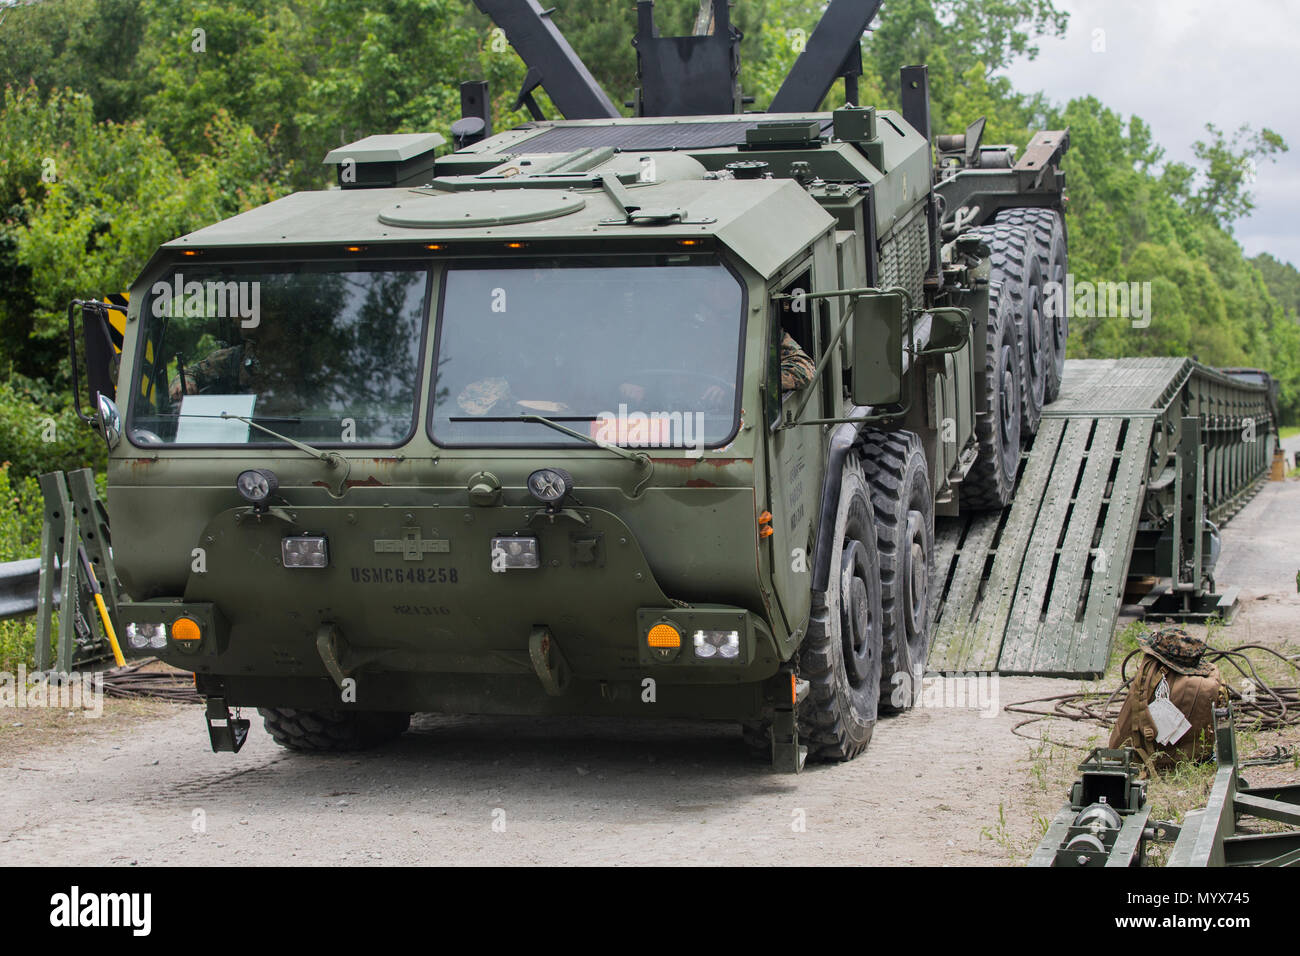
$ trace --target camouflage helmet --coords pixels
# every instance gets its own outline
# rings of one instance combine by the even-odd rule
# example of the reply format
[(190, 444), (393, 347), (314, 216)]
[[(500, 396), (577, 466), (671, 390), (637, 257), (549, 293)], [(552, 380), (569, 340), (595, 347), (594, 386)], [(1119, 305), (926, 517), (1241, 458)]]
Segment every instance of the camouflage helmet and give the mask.
[(1207, 646), (1204, 638), (1195, 636), (1178, 626), (1166, 626), (1143, 635), (1140, 641), (1144, 653), (1158, 660), (1179, 673), (1186, 674), (1209, 674), (1211, 664), (1201, 662)]

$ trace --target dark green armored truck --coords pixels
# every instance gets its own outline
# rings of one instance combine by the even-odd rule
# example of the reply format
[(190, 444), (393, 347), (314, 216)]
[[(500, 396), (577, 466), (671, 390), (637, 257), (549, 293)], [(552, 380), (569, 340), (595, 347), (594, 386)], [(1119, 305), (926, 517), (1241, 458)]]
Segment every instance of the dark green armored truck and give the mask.
[[(806, 755), (847, 760), (867, 747), (878, 715), (907, 708), (925, 664), (931, 627), (934, 515), (1006, 505), (1027, 434), (1058, 382), (1065, 334), (1040, 308), (1044, 284), (1064, 274), (1062, 132), (1039, 134), (1019, 162), (1008, 147), (981, 147), (978, 128), (931, 150), (924, 68), (907, 68), (907, 115), (848, 104), (839, 110), (539, 120), (493, 136), (482, 113), (459, 121), (453, 150), (434, 134), (372, 137), (330, 153), (340, 187), (299, 193), (167, 243), (134, 284), (115, 395), (100, 393), (101, 423), (110, 438), (109, 497), (124, 649), (194, 671), (216, 749), (237, 749), (247, 728), (230, 710), (258, 707), (277, 742), (302, 751), (366, 747), (402, 733), (413, 713), (590, 714), (732, 719), (781, 769), (798, 770)], [(781, 382), (792, 341), (816, 366), (808, 384)], [(644, 36), (639, 53), (672, 39)]]

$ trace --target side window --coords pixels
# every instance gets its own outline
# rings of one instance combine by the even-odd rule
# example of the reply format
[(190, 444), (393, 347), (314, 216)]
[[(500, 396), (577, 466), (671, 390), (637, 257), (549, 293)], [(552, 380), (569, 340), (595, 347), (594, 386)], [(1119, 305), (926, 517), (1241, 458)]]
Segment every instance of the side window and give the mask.
[[(769, 423), (775, 423), (781, 415), (784, 404), (801, 394), (801, 388), (782, 388), (783, 372), (788, 372), (787, 379), (792, 375), (796, 379), (809, 376), (816, 360), (814, 325), (819, 312), (815, 301), (804, 298), (811, 290), (811, 266), (779, 288), (779, 294), (792, 297), (775, 300), (773, 311), (769, 344), (768, 364), (767, 417)], [(783, 360), (782, 343), (787, 333), (804, 355), (786, 366)]]

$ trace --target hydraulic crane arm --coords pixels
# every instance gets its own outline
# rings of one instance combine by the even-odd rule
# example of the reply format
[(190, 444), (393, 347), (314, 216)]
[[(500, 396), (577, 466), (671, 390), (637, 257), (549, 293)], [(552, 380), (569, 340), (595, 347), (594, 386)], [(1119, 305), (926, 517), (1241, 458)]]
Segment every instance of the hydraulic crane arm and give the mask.
[(824, 14), (769, 107), (769, 112), (778, 113), (790, 112), (795, 113), (815, 111), (829, 92), (836, 79), (842, 76), (855, 77), (861, 74), (859, 46), (862, 35), (880, 8), (882, 0), (831, 0)]
[(620, 113), (605, 92), (549, 17), (551, 10), (544, 10), (537, 0), (474, 0), (477, 8), (505, 31), (506, 38), (529, 67), (529, 78), (521, 95), (522, 100), (538, 85), (542, 86), (566, 119), (617, 118)]

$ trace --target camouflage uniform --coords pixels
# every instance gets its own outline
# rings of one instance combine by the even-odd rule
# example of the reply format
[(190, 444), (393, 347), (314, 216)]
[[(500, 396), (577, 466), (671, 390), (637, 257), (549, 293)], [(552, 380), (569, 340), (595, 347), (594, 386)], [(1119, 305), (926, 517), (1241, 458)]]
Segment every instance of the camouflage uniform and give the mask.
[(781, 369), (781, 388), (786, 391), (801, 389), (810, 383), (814, 376), (816, 366), (808, 355), (798, 344), (788, 332), (784, 332), (780, 347)]
[(184, 368), (185, 394), (195, 394), (216, 385), (219, 391), (230, 392), (236, 389), (247, 389), (251, 383), (251, 367), (255, 362), (250, 349), (238, 345), (216, 350), (201, 360)]

